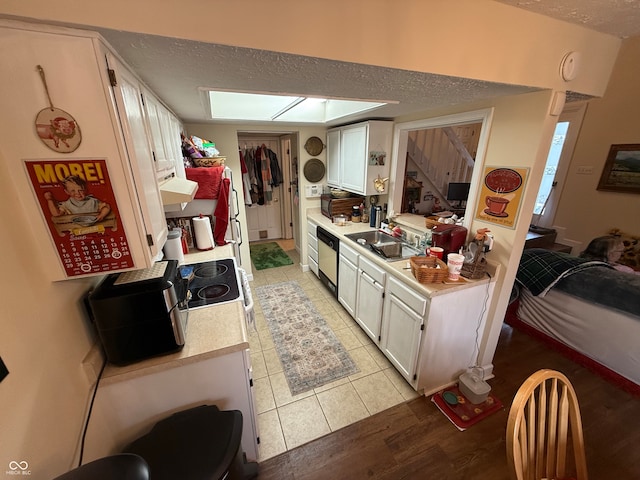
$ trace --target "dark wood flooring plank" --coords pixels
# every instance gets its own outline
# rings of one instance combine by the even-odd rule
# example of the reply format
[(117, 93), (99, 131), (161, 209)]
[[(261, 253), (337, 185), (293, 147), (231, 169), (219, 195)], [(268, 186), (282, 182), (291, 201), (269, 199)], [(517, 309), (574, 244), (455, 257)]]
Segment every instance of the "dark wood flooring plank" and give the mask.
[(422, 397), (397, 406), (261, 463), (259, 480), (361, 480), (405, 480), (422, 479), (455, 480), (508, 480), (505, 437), (509, 407), (518, 388), (529, 375), (543, 367), (561, 371), (568, 376), (577, 392), (582, 413), (589, 473), (591, 478), (600, 480), (640, 478), (640, 430), (637, 426), (640, 415), (640, 399), (625, 392), (550, 348), (543, 343), (505, 325), (502, 329), (494, 361), (495, 378), (489, 381), (493, 392), (506, 407), (463, 432), (459, 432), (439, 411), (429, 398)]

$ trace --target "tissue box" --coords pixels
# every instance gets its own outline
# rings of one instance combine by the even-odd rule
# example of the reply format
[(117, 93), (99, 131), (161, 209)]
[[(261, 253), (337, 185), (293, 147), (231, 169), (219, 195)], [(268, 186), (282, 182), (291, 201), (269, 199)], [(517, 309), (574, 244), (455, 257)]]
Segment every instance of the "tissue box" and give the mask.
[(473, 404), (479, 404), (485, 401), (491, 389), (488, 383), (487, 383), (478, 376), (469, 372), (468, 372), (459, 376), (459, 388), (461, 393)]

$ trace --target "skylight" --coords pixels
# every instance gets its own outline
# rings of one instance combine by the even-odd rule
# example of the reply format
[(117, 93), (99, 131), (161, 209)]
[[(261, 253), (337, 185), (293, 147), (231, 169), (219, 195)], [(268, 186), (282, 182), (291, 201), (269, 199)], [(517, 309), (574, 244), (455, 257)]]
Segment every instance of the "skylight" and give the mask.
[(302, 123), (325, 123), (339, 118), (374, 109), (391, 102), (377, 102), (349, 99), (333, 99), (299, 96), (232, 92), (208, 90), (210, 110), (212, 118), (218, 120), (279, 121)]

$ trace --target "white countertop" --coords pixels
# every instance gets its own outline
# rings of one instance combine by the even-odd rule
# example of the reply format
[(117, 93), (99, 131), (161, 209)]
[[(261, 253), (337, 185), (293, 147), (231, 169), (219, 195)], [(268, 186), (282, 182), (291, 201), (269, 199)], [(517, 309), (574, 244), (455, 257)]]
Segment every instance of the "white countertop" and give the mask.
[(390, 274), (398, 278), (416, 290), (429, 298), (451, 293), (475, 286), (487, 283), (494, 280), (497, 266), (488, 261), (487, 270), (491, 276), (487, 275), (483, 278), (477, 280), (460, 277), (462, 279), (455, 282), (446, 280), (442, 283), (435, 283), (423, 284), (417, 281), (411, 272), (409, 260), (401, 260), (393, 262), (387, 262), (368, 249), (343, 236), (349, 234), (376, 230), (367, 223), (354, 223), (350, 221), (343, 226), (339, 226), (320, 213), (319, 209), (312, 209), (307, 212), (307, 218), (318, 225), (337, 236), (341, 241), (382, 268)]
[[(126, 380), (195, 362), (247, 349), (249, 348), (248, 337), (245, 325), (244, 306), (241, 300), (231, 302), (190, 310), (184, 348), (178, 352), (151, 358), (124, 366), (119, 366), (107, 364), (101, 382), (105, 384)], [(185, 264), (196, 263), (218, 259), (229, 258), (233, 256), (232, 245), (227, 245), (207, 251), (200, 251), (194, 250), (185, 256)]]

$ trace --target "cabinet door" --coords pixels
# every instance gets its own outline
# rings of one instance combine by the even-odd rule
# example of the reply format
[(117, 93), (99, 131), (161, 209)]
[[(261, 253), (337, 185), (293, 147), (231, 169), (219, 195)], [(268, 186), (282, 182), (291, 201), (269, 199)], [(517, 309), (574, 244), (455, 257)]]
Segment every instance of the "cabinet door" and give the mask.
[(341, 188), (356, 193), (365, 194), (365, 178), (367, 162), (367, 146), (368, 124), (344, 128), (342, 131), (340, 148), (341, 168)]
[(387, 291), (385, 299), (384, 312), (380, 345), (382, 351), (406, 380), (415, 385), (415, 376), (417, 368), (417, 362), (423, 324), (423, 315), (410, 308), (402, 298), (408, 295), (419, 297), (415, 293), (391, 277), (387, 283)]
[(355, 318), (356, 308), (357, 280), (358, 271), (357, 266), (353, 263), (344, 255), (340, 253), (339, 261), (338, 300), (354, 319)]
[(158, 256), (166, 240), (168, 231), (157, 180), (156, 173), (149, 137), (149, 131), (145, 119), (139, 81), (122, 65), (113, 57), (109, 55), (109, 67), (115, 71), (117, 84), (113, 90), (120, 115), (120, 119), (127, 146), (130, 159), (130, 168), (142, 212), (141, 222), (144, 228), (152, 257)]
[(340, 130), (338, 129), (327, 131), (327, 181), (328, 185), (338, 188), (341, 186), (341, 171), (340, 164), (341, 166), (340, 137)]
[(384, 292), (384, 285), (376, 280), (366, 272), (359, 268), (358, 280), (356, 314), (356, 321), (367, 335), (377, 344), (379, 340), (383, 306)]
[(180, 124), (171, 112), (161, 103), (157, 99), (154, 95), (147, 91), (143, 91), (144, 104), (148, 126), (150, 131), (155, 161), (157, 170), (164, 170), (175, 166), (178, 176), (184, 178), (184, 166), (180, 169), (180, 164), (182, 164), (182, 159), (180, 133)]
[(143, 92), (144, 104), (147, 122), (149, 127), (154, 158), (155, 162), (156, 170), (163, 170), (171, 167), (170, 163), (167, 161), (168, 156), (165, 150), (162, 137), (162, 132), (160, 124), (160, 109), (161, 105), (157, 102), (153, 96), (147, 92)]

